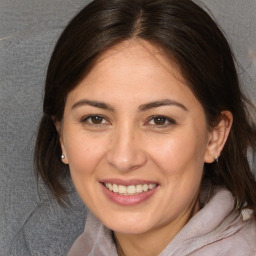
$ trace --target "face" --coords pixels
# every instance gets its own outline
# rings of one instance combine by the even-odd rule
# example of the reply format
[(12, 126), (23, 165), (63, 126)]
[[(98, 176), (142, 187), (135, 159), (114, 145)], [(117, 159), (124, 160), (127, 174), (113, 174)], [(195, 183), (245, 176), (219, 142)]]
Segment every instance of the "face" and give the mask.
[(207, 126), (204, 110), (190, 90), (176, 65), (166, 58), (162, 51), (146, 42), (137, 42), (131, 41), (117, 45), (103, 54), (91, 71), (77, 87), (68, 94), (63, 119), (59, 125), (63, 153), (67, 156), (63, 161), (69, 165), (73, 181), (80, 196), (89, 209), (108, 227), (117, 232), (129, 234), (139, 234), (152, 231), (159, 228), (166, 228), (185, 224), (198, 202), (198, 197), (205, 158), (207, 158), (209, 141), (211, 136)]

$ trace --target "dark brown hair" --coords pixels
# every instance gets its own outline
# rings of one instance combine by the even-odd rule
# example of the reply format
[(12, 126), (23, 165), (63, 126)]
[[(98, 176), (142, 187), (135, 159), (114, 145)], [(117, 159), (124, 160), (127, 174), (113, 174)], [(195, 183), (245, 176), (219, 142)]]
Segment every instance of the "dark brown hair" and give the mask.
[(233, 115), (234, 120), (231, 132), (217, 164), (205, 164), (205, 176), (209, 177), (220, 185), (226, 186), (233, 194), (241, 205), (247, 204), (254, 212), (256, 217), (256, 183), (249, 165), (247, 157), (248, 147), (255, 153), (256, 149), (256, 132), (255, 123), (251, 120), (246, 107), (249, 102), (241, 92), (232, 53), (228, 43), (220, 29), (209, 15), (205, 11), (190, 0), (95, 0), (76, 15), (63, 32), (56, 45), (50, 61), (47, 74), (43, 109), (44, 113), (39, 128), (35, 149), (35, 164), (37, 173), (44, 181), (60, 202), (65, 200), (66, 189), (63, 183), (69, 172), (68, 168), (60, 161), (61, 151), (58, 134), (54, 125), (53, 117), (60, 122), (62, 118), (67, 94), (74, 89), (90, 70), (99, 56), (112, 46), (125, 40), (134, 39), (142, 39), (159, 46), (165, 51), (167, 55), (172, 57), (178, 65), (190, 88), (203, 107), (210, 127), (215, 125), (223, 110), (229, 110)]

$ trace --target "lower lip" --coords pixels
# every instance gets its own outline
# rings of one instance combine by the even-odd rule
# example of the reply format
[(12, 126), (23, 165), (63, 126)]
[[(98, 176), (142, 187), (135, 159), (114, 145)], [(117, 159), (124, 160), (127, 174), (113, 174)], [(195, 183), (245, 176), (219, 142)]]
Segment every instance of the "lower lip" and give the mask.
[(158, 186), (157, 186), (153, 189), (146, 192), (143, 192), (139, 194), (135, 195), (121, 195), (113, 192), (108, 189), (101, 183), (103, 190), (104, 193), (107, 197), (109, 199), (115, 203), (124, 206), (130, 206), (139, 204), (147, 200), (148, 199), (155, 193)]

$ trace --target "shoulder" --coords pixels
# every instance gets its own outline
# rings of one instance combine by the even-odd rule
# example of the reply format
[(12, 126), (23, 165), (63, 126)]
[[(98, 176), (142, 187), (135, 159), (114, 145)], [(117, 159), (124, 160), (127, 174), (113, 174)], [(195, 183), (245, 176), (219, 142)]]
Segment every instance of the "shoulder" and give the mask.
[(246, 249), (251, 252), (252, 253), (247, 255), (251, 255), (256, 256), (256, 221), (254, 218), (250, 217), (251, 213), (251, 210), (243, 210), (241, 215), (244, 223), (244, 225), (240, 231), (236, 234), (236, 238), (237, 242), (241, 244)]
[(208, 244), (196, 251), (190, 256), (201, 256), (205, 255), (210, 256), (242, 256), (240, 255), (247, 256), (256, 256), (256, 221), (252, 218), (247, 219), (243, 219), (243, 212), (241, 215), (241, 221), (237, 230), (233, 233), (233, 226), (227, 226), (225, 233), (232, 233), (234, 234), (224, 237), (220, 237), (211, 243)]

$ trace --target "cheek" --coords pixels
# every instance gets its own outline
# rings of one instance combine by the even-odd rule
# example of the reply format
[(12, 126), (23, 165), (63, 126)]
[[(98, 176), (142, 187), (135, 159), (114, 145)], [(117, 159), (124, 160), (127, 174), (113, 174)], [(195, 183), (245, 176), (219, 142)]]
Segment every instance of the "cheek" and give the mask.
[(104, 144), (104, 140), (100, 139), (100, 143), (97, 143), (97, 139), (86, 135), (80, 132), (75, 132), (71, 135), (67, 134), (67, 139), (65, 143), (66, 152), (68, 157), (71, 174), (77, 173), (75, 174), (80, 175), (87, 175), (92, 172), (100, 161), (104, 153), (105, 148)]
[(99, 199), (95, 193), (95, 186), (98, 186), (97, 175), (98, 175), (97, 170), (100, 163), (105, 153), (103, 140), (101, 140), (101, 144), (97, 144), (97, 140), (96, 140), (89, 136), (83, 136), (81, 133), (80, 135), (70, 136), (68, 141), (66, 141), (67, 149), (67, 153), (69, 161), (69, 166), (72, 179), (78, 193), (83, 201), (89, 206), (93, 208)]
[(176, 174), (180, 174), (188, 170), (198, 169), (198, 168), (203, 166), (203, 162), (205, 149), (205, 143), (194, 135), (188, 132), (184, 132), (180, 134), (174, 134), (168, 138), (164, 138), (159, 142), (152, 144), (150, 148), (152, 158), (157, 165), (162, 167), (160, 168), (167, 173)]

